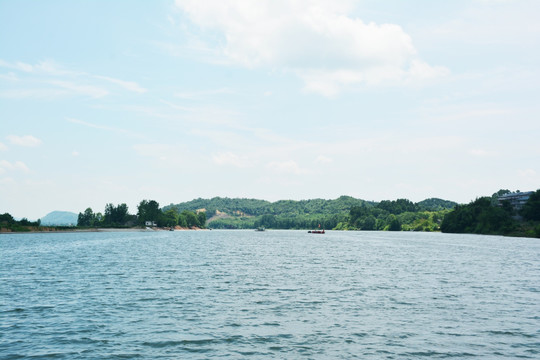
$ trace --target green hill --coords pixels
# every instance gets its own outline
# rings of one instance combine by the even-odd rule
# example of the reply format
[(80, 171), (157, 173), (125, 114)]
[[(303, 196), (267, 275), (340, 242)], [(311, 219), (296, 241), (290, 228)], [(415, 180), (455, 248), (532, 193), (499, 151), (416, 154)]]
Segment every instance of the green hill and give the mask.
[(421, 211), (440, 211), (449, 209), (453, 209), (456, 205), (459, 205), (457, 203), (452, 201), (440, 199), (438, 198), (430, 198), (416, 203)]
[(194, 211), (202, 209), (206, 211), (209, 218), (217, 212), (226, 213), (232, 216), (282, 215), (315, 214), (327, 215), (347, 212), (354, 206), (373, 206), (373, 203), (347, 196), (342, 196), (337, 199), (331, 200), (320, 199), (302, 200), (281, 200), (274, 202), (263, 200), (239, 198), (227, 198), (215, 197), (211, 199), (197, 199), (187, 202), (176, 204), (171, 204), (163, 208), (164, 212), (172, 208), (176, 208), (180, 212), (184, 210)]

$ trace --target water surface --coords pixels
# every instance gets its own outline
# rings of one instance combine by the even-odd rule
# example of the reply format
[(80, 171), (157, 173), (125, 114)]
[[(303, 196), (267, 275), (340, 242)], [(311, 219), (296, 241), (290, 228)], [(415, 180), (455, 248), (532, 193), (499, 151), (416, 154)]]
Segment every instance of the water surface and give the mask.
[(240, 358), (379, 359), (458, 358), (523, 358), (538, 359), (540, 355), (540, 240), (532, 239), (427, 233), (355, 232), (328, 232), (324, 236), (300, 231), (211, 231), (189, 232), (171, 232), (73, 233), (0, 235), (0, 359), (85, 359), (106, 358), (177, 359)]

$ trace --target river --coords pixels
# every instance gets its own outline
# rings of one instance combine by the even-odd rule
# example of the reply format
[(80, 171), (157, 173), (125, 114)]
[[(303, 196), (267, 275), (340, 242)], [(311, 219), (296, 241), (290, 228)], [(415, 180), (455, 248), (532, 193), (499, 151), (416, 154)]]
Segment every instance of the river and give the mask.
[(309, 234), (305, 231), (213, 231), (60, 233), (46, 234), (0, 234), (0, 359), (274, 359), (399, 359), (438, 358), (477, 359), (540, 358), (540, 239), (511, 238), (491, 236), (401, 232), (328, 232), (324, 234)]

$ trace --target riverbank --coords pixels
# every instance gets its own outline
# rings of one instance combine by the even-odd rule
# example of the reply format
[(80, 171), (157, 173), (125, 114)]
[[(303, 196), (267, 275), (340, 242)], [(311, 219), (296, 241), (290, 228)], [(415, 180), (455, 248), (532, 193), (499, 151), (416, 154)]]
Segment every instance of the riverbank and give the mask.
[(37, 227), (29, 226), (27, 227), (19, 227), (16, 229), (0, 228), (0, 234), (12, 234), (45, 233), (75, 233), (98, 232), (141, 232), (164, 231), (192, 231), (209, 230), (196, 227), (189, 228), (177, 226), (173, 228), (167, 227), (151, 227), (143, 228), (139, 227), (123, 228), (87, 228), (65, 227)]

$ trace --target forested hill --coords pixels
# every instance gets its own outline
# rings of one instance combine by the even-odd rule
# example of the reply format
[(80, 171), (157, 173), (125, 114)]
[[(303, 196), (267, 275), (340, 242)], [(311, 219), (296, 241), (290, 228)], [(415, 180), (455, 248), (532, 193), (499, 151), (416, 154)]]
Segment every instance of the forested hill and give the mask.
[[(163, 208), (163, 212), (175, 207), (180, 212), (186, 210), (193, 211), (205, 209), (208, 215), (214, 214), (217, 210), (225, 213), (252, 216), (256, 216), (268, 214), (272, 215), (295, 214), (336, 214), (349, 211), (353, 207), (373, 207), (386, 201), (380, 203), (358, 199), (348, 196), (343, 196), (332, 200), (319, 199), (301, 200), (282, 200), (274, 202), (270, 202), (265, 200), (238, 198), (229, 198), (215, 197), (211, 199), (203, 199), (199, 198), (190, 201), (177, 204), (171, 204)], [(438, 211), (454, 208), (457, 204), (456, 202), (434, 198), (430, 198), (414, 204), (414, 209), (407, 209), (414, 211)]]
[[(252, 199), (225, 198), (217, 197), (210, 199), (197, 199), (187, 202), (166, 206), (161, 210), (166, 211), (173, 209), (180, 213), (186, 210), (195, 212), (204, 209), (208, 220), (208, 226), (215, 228), (228, 228), (232, 229), (253, 228), (263, 226), (268, 228), (291, 229), (308, 229), (320, 226), (329, 229), (350, 229), (359, 228), (365, 216), (372, 215), (380, 221), (373, 227), (384, 229), (388, 224), (387, 217), (391, 214), (397, 215), (405, 221), (414, 222), (417, 217), (434, 217), (425, 212), (436, 212), (447, 211), (455, 206), (454, 202), (434, 198), (415, 203), (405, 199), (400, 199), (393, 201), (386, 200), (379, 202), (367, 201), (347, 196), (342, 196), (336, 199), (328, 200), (322, 199), (300, 200), (282, 200), (274, 202)], [(439, 225), (432, 223), (428, 226), (422, 222), (423, 228), (437, 229)], [(355, 223), (351, 223), (353, 209), (356, 216)], [(443, 214), (437, 214), (434, 219), (442, 218)], [(416, 223), (415, 228), (420, 227)], [(407, 215), (413, 213), (417, 215)]]
[(455, 202), (447, 200), (443, 200), (438, 198), (430, 198), (424, 200), (417, 203), (416, 204), (422, 212), (423, 211), (440, 211), (448, 209), (452, 209), (458, 204)]
[(257, 216), (262, 215), (306, 214), (320, 214), (325, 215), (336, 214), (349, 211), (353, 206), (375, 206), (374, 202), (366, 201), (347, 196), (342, 196), (337, 199), (331, 200), (320, 199), (302, 200), (283, 200), (272, 202), (264, 200), (237, 198), (227, 198), (215, 197), (211, 199), (197, 199), (187, 202), (165, 206), (163, 212), (175, 207), (180, 212), (184, 210), (194, 211), (202, 209), (206, 210), (208, 217), (210, 217), (218, 211), (232, 215)]

